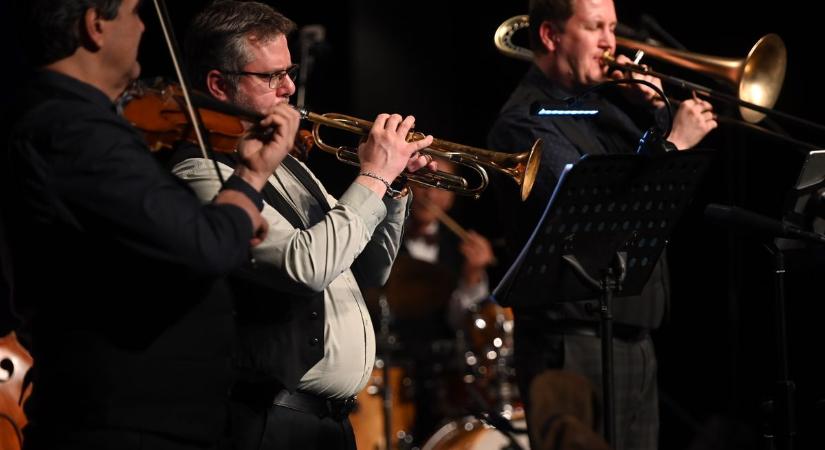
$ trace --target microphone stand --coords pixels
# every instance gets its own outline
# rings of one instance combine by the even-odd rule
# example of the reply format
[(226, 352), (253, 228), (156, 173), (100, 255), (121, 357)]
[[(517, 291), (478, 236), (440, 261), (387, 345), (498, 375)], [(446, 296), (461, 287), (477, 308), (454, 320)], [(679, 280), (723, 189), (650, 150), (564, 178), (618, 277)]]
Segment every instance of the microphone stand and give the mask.
[(306, 87), (309, 75), (313, 67), (315, 60), (312, 50), (315, 46), (324, 41), (325, 29), (320, 25), (307, 25), (302, 28), (299, 33), (300, 39), (300, 44), (301, 64), (299, 68), (296, 106), (301, 107), (305, 107)]
[(392, 419), (393, 414), (392, 407), (392, 387), (390, 383), (391, 346), (395, 343), (394, 337), (390, 332), (391, 313), (386, 295), (382, 293), (379, 297), (380, 319), (379, 336), (383, 366), (382, 370), (383, 374), (383, 381), (381, 390), (382, 398), (382, 412), (384, 417), (383, 428), (384, 437), (387, 449), (393, 448)]
[(647, 14), (642, 14), (640, 17), (640, 23), (645, 31), (652, 31), (670, 47), (685, 51), (688, 49), (685, 46), (662, 27), (655, 18)]
[[(775, 240), (765, 246), (774, 259), (774, 323), (776, 339), (776, 373), (777, 379), (775, 383), (773, 397), (768, 413), (772, 415), (770, 422), (773, 426), (762, 434), (771, 449), (792, 450), (796, 433), (795, 420), (795, 384), (790, 378), (787, 351), (787, 334), (785, 288), (785, 256), (780, 245)], [(774, 220), (743, 209), (711, 204), (706, 209), (706, 216), (712, 220), (727, 226), (743, 228), (764, 234), (802, 240), (820, 245), (825, 244), (825, 235), (804, 230), (784, 221)], [(778, 441), (778, 448), (774, 445)]]
[[(769, 411), (773, 416), (773, 421), (774, 428), (763, 435), (769, 442), (773, 442), (777, 438), (780, 450), (792, 450), (796, 432), (794, 411), (795, 407), (794, 396), (796, 388), (794, 383), (790, 378), (787, 351), (787, 336), (785, 298), (785, 260), (783, 251), (774, 242), (764, 245), (774, 259), (774, 272), (775, 290), (774, 309), (776, 344), (776, 353), (777, 379), (775, 383), (772, 406)], [(777, 448), (771, 444), (770, 448)]]
[(475, 387), (470, 385), (465, 385), (466, 391), (469, 395), (471, 400), (474, 405), (470, 409), (473, 415), (481, 421), (495, 428), (507, 438), (509, 445), (501, 449), (504, 450), (525, 450), (519, 443), (516, 438), (516, 434), (526, 432), (526, 430), (515, 429), (510, 421), (493, 410), (482, 397)]

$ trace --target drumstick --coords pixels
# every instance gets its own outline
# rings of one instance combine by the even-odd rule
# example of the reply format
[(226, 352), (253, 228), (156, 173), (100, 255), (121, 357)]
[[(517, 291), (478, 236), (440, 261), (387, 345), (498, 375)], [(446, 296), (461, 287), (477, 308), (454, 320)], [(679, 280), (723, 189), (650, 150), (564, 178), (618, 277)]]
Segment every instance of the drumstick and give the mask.
[[(469, 241), (469, 232), (459, 224), (450, 216), (440, 208), (434, 204), (428, 201), (422, 202), (430, 211), (434, 213), (439, 220), (443, 224), (461, 239), (464, 241)], [(494, 255), (489, 265), (497, 265), (497, 260)]]
[(438, 219), (442, 223), (460, 238), (465, 241), (469, 239), (469, 232), (460, 225), (456, 221), (440, 208), (431, 202), (422, 202)]

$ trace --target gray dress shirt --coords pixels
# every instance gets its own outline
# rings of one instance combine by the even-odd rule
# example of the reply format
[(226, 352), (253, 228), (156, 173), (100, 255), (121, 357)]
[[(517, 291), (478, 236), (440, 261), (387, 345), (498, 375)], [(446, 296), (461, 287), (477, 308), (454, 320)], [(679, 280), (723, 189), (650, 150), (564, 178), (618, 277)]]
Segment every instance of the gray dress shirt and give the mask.
[[(371, 321), (360, 288), (380, 286), (385, 283), (400, 245), (404, 221), (408, 213), (410, 196), (399, 200), (381, 199), (364, 186), (354, 182), (338, 200), (327, 193), (315, 176), (312, 180), (318, 184), (332, 209), (326, 213), (311, 194), (285, 166), (281, 165), (268, 180), (291, 205), (304, 223), (306, 229), (296, 229), (270, 205), (265, 204), (262, 214), (269, 224), (269, 231), (263, 243), (253, 249), (260, 275), (280, 289), (296, 293), (325, 292), (324, 357), (302, 377), (298, 385), (301, 390), (332, 398), (344, 398), (357, 394), (368, 382), (375, 359), (375, 338)], [(189, 183), (201, 199), (209, 202), (220, 188), (211, 161), (193, 157), (178, 164), (172, 169), (175, 174)], [(225, 179), (234, 171), (219, 163)]]

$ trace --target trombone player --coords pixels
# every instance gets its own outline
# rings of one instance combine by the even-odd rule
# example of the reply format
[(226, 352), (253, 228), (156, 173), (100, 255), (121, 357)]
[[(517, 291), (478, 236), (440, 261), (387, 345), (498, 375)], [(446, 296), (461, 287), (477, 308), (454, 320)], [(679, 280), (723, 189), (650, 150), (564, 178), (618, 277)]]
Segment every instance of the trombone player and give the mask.
[[(533, 64), (502, 109), (488, 136), (489, 147), (498, 148), (520, 148), (540, 137), (545, 141), (545, 151), (533, 195), (510, 215), (513, 219), (508, 248), (521, 248), (539, 217), (565, 165), (576, 161), (585, 154), (633, 153), (642, 134), (633, 117), (641, 114), (642, 123), (650, 123), (650, 113), (658, 117), (664, 113), (664, 103), (651, 88), (638, 84), (622, 85), (612, 93), (604, 89), (584, 95), (582, 100), (599, 108), (599, 116), (551, 118), (532, 116), (529, 109), (534, 102), (564, 106), (565, 101), (606, 80), (630, 77), (643, 78), (661, 87), (659, 79), (610, 70), (604, 60), (605, 53), (614, 54), (617, 19), (613, 0), (531, 0), (529, 17)], [(615, 395), (616, 427), (615, 446), (617, 450), (636, 449), (653, 450), (657, 448), (659, 423), (655, 355), (649, 331), (660, 326), (668, 299), (668, 278), (666, 264), (662, 258), (640, 298), (617, 298), (614, 303)], [(520, 390), (527, 399), (531, 380), (545, 369), (565, 369), (584, 374), (601, 393), (601, 367), (598, 317), (575, 305), (555, 303), (538, 311), (515, 308), (515, 364)], [(693, 147), (717, 126), (711, 104), (697, 98), (682, 101), (675, 115), (668, 146), (683, 150)], [(541, 424), (540, 410), (531, 418), (528, 408), (528, 424)], [(631, 62), (626, 56), (617, 56), (618, 64)]]
[[(235, 291), (239, 340), (234, 360), (239, 378), (230, 395), (230, 430), (234, 447), (238, 450), (284, 448), (355, 450), (354, 436), (348, 418), (356, 394), (367, 384), (373, 368), (376, 347), (373, 327), (360, 289), (384, 284), (397, 253), (411, 197), (406, 189), (392, 190), (390, 185), (403, 170), (438, 169), (429, 157), (417, 153), (432, 143), (432, 136), (413, 142), (405, 142), (415, 118), (381, 114), (375, 121), (368, 138), (359, 146), (360, 174), (339, 199), (331, 197), (305, 165), (288, 155), (266, 182), (262, 214), (270, 227), (268, 236), (253, 254), (257, 266), (231, 280)], [(184, 47), (195, 87), (219, 99), (261, 114), (287, 102), (295, 90), (293, 65), (286, 41), (296, 24), (263, 3), (222, 0), (212, 3), (192, 20)], [(189, 183), (204, 201), (213, 197), (220, 186), (208, 162), (182, 146), (173, 157), (174, 173)], [(228, 174), (235, 162), (232, 157), (222, 157), (220, 167)]]

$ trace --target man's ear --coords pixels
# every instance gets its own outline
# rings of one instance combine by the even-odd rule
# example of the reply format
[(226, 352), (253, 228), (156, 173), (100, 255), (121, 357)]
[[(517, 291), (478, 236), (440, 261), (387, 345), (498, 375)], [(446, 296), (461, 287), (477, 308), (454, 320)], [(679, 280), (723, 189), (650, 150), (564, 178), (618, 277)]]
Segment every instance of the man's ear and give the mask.
[(80, 26), (81, 40), (81, 45), (89, 47), (93, 52), (99, 49), (105, 44), (103, 20), (104, 20), (96, 8), (88, 8), (83, 16)]
[(223, 75), (220, 71), (213, 69), (208, 72), (206, 78), (206, 86), (209, 93), (215, 98), (222, 101), (229, 101), (229, 87), (227, 82)]
[(555, 51), (558, 41), (560, 38), (560, 31), (556, 25), (549, 21), (543, 21), (539, 28), (539, 34), (540, 40), (545, 49), (550, 52)]

